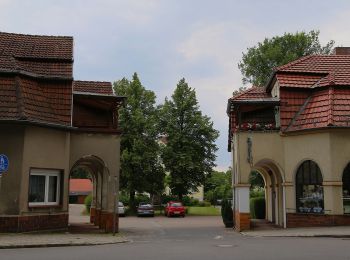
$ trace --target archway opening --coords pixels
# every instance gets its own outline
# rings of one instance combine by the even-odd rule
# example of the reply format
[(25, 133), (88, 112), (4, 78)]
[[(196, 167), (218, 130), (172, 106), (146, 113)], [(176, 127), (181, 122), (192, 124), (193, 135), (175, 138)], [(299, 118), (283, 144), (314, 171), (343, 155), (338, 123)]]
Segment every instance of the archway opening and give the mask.
[(75, 162), (71, 169), (69, 177), (69, 227), (72, 232), (83, 232), (97, 230), (101, 229), (100, 214), (107, 206), (107, 196), (108, 190), (105, 188), (107, 179), (105, 175), (106, 172), (104, 162), (96, 156), (89, 155), (81, 158)]
[(250, 205), (250, 211), (252, 221), (257, 220), (266, 219), (266, 209), (265, 186), (266, 186), (264, 178), (262, 174), (255, 170), (250, 173), (249, 181), (251, 186), (250, 187), (249, 197)]
[(80, 166), (78, 166), (72, 170), (69, 177), (69, 225), (76, 224), (90, 223), (90, 208), (92, 200), (93, 184), (94, 186), (93, 178), (89, 168)]
[(280, 227), (284, 226), (284, 214), (285, 214), (283, 206), (284, 204), (284, 199), (283, 194), (284, 190), (282, 184), (283, 182), (282, 175), (279, 169), (280, 169), (273, 161), (269, 160), (261, 160), (253, 167), (254, 171), (258, 172), (262, 177), (264, 181), (265, 205), (265, 216), (263, 224), (270, 228), (276, 227)]

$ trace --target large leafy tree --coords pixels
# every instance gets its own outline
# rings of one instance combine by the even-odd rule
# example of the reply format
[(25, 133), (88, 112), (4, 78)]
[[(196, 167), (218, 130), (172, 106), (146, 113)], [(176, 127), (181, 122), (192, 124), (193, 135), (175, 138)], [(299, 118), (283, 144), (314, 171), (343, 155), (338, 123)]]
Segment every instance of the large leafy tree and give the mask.
[(214, 166), (216, 157), (215, 153), (217, 149), (215, 142), (218, 136), (218, 131), (213, 128), (213, 124), (208, 116), (202, 115), (196, 97), (195, 90), (190, 88), (183, 78), (177, 85), (171, 99), (166, 99), (161, 111), (161, 124), (163, 132), (166, 136), (167, 142), (163, 149), (162, 158), (166, 169), (170, 174), (170, 178), (169, 182), (172, 193), (178, 196), (181, 201), (184, 194), (186, 195), (204, 183), (206, 174), (211, 173)]
[(216, 204), (218, 200), (222, 200), (226, 198), (231, 198), (232, 194), (232, 173), (231, 169), (230, 169), (225, 172), (221, 172), (215, 171), (206, 177), (204, 188), (205, 195), (205, 199), (211, 202), (212, 204)]
[(155, 102), (156, 97), (154, 92), (145, 89), (142, 85), (136, 73), (135, 73), (130, 81), (124, 78), (114, 83), (114, 89), (117, 95), (126, 96), (127, 100), (126, 105), (120, 111), (119, 120), (123, 133), (121, 139), (121, 189), (126, 190), (129, 194), (131, 207), (135, 207), (134, 203), (135, 199), (135, 192), (149, 192), (151, 195), (160, 193), (164, 188), (164, 170), (160, 160), (160, 147), (157, 140), (159, 134), (158, 127), (158, 111)]
[(309, 32), (298, 32), (294, 34), (286, 33), (282, 36), (276, 36), (272, 38), (265, 38), (264, 42), (259, 42), (256, 46), (248, 48), (246, 53), (243, 53), (242, 59), (239, 63), (238, 66), (243, 76), (243, 83), (251, 83), (256, 86), (262, 86), (266, 84), (275, 67), (280, 66), (304, 56), (312, 54), (330, 54), (334, 45), (334, 40), (329, 41), (326, 45), (322, 46), (319, 40), (319, 31), (311, 31)]

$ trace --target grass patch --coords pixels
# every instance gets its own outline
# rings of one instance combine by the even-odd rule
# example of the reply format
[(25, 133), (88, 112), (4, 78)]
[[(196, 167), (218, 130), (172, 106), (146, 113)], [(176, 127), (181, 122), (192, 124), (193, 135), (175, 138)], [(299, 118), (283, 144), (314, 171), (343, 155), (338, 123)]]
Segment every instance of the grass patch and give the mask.
[(199, 216), (217, 216), (221, 215), (220, 210), (220, 208), (216, 208), (216, 207), (211, 206), (209, 207), (186, 207), (187, 209), (187, 213), (188, 215)]

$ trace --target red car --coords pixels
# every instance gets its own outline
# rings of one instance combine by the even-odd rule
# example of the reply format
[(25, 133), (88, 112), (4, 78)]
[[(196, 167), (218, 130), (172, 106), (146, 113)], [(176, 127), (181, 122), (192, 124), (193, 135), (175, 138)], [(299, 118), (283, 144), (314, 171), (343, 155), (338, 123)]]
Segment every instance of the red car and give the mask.
[(182, 204), (181, 202), (171, 201), (169, 202), (168, 202), (166, 207), (165, 210), (165, 215), (168, 217), (174, 216), (178, 216), (185, 217), (185, 208)]

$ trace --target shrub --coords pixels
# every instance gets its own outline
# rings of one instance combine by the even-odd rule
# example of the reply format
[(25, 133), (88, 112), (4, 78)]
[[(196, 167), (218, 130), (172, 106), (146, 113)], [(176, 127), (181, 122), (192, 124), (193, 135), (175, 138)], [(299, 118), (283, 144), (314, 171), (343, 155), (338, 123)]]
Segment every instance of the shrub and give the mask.
[(84, 203), (86, 208), (86, 212), (89, 213), (90, 213), (90, 211), (92, 200), (92, 194), (90, 194), (85, 198)]
[(257, 197), (255, 198), (251, 198), (250, 201), (250, 206), (251, 218), (254, 219), (265, 219), (265, 198), (263, 197)]
[(230, 201), (226, 199), (225, 198), (222, 202), (221, 213), (224, 224), (227, 228), (233, 227), (234, 223), (233, 222), (233, 214), (232, 205)]
[(200, 201), (198, 205), (198, 206), (203, 207), (210, 207), (211, 205), (211, 203), (207, 201)]
[(265, 189), (262, 187), (255, 187), (251, 189), (250, 192), (250, 198), (263, 197), (265, 197)]

